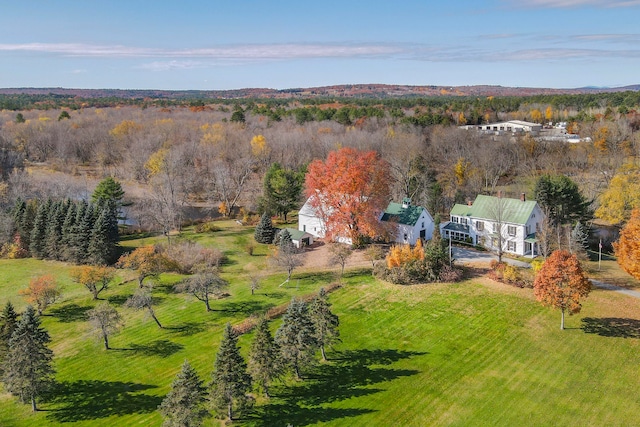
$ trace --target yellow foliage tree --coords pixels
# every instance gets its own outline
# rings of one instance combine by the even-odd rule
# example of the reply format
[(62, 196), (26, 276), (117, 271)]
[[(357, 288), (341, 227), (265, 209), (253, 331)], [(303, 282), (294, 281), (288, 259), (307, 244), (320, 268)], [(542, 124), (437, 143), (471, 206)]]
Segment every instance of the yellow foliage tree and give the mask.
[(545, 111), (545, 120), (547, 121), (551, 121), (553, 118), (553, 114), (554, 114), (553, 110), (551, 106), (548, 106)]
[(459, 158), (454, 168), (454, 172), (456, 180), (457, 186), (462, 186), (466, 183), (471, 164), (463, 158)]
[(212, 125), (206, 124), (200, 127), (203, 132), (203, 135), (201, 141), (202, 144), (207, 145), (215, 145), (220, 143), (226, 139), (226, 130), (223, 124), (219, 123), (216, 123)]
[(124, 120), (113, 128), (109, 133), (113, 136), (117, 138), (121, 138), (127, 136), (136, 132), (142, 129), (142, 125), (130, 120)]
[(145, 164), (145, 168), (149, 173), (150, 177), (156, 175), (163, 170), (167, 154), (168, 154), (168, 149), (162, 148), (152, 154), (149, 158)]
[(611, 180), (608, 187), (600, 197), (600, 205), (595, 212), (596, 217), (615, 225), (621, 224), (628, 220), (633, 209), (640, 208), (640, 167), (634, 164), (626, 164), (620, 168)]
[(459, 126), (460, 125), (465, 125), (467, 122), (466, 118), (463, 112), (459, 112), (457, 120)]
[(259, 134), (254, 136), (251, 140), (251, 146), (252, 154), (256, 157), (260, 157), (264, 155), (268, 152), (268, 148), (266, 139), (263, 135)]
[(600, 151), (605, 153), (608, 149), (608, 145), (607, 140), (608, 140), (609, 130), (607, 126), (603, 126), (597, 130), (594, 135), (594, 147)]
[(541, 123), (542, 121), (543, 116), (541, 111), (537, 109), (533, 109), (530, 113), (532, 121), (537, 123)]

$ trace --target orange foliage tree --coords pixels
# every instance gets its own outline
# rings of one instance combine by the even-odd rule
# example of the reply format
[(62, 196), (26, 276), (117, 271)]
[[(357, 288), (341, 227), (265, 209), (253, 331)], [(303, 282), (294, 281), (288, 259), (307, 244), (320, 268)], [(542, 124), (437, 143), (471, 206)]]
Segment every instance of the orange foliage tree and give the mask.
[(405, 264), (411, 261), (415, 261), (424, 259), (424, 248), (421, 240), (418, 240), (413, 249), (409, 244), (397, 245), (393, 245), (390, 250), (386, 260), (388, 268), (401, 267)]
[(387, 234), (378, 219), (379, 215), (387, 205), (389, 198), (390, 166), (374, 151), (362, 151), (352, 148), (343, 148), (329, 153), (326, 161), (316, 160), (309, 165), (305, 180), (306, 194), (310, 198), (310, 203), (324, 223), (328, 237), (334, 239), (339, 236), (350, 237), (355, 244), (363, 237), (376, 237)]
[(621, 231), (619, 241), (613, 244), (618, 263), (624, 270), (635, 278), (640, 280), (640, 209), (637, 208), (632, 211), (630, 219)]
[(31, 279), (29, 287), (18, 292), (23, 295), (29, 304), (35, 305), (39, 315), (51, 304), (52, 304), (62, 295), (53, 275), (44, 275)]
[(572, 254), (565, 250), (558, 250), (553, 252), (540, 269), (537, 274), (534, 281), (534, 292), (536, 299), (545, 305), (560, 309), (562, 313), (561, 322), (561, 329), (564, 329), (565, 311), (568, 311), (570, 315), (579, 312), (581, 308), (580, 300), (588, 296), (592, 286), (586, 277), (575, 254)]
[(114, 269), (109, 267), (99, 266), (79, 266), (72, 269), (70, 273), (72, 280), (86, 287), (92, 294), (94, 300), (97, 300), (99, 293), (108, 288), (108, 286), (114, 275)]

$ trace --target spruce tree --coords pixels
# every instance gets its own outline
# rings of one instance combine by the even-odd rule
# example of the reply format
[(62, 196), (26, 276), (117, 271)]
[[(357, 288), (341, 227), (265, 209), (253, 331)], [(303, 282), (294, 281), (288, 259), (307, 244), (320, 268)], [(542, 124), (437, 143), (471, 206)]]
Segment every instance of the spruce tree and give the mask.
[(283, 229), (278, 235), (278, 239), (279, 239), (278, 245), (281, 251), (292, 251), (295, 247), (293, 243), (291, 234), (290, 233), (287, 229)]
[(579, 220), (571, 231), (570, 238), (570, 252), (577, 254), (580, 259), (587, 259), (588, 241), (588, 232)]
[(30, 236), (30, 244), (29, 248), (33, 257), (40, 259), (46, 258), (47, 254), (46, 249), (46, 235), (49, 213), (49, 209), (52, 203), (49, 202), (45, 203), (40, 203), (37, 210), (32, 230)]
[(248, 358), (249, 371), (255, 384), (264, 392), (265, 396), (269, 397), (268, 389), (272, 380), (279, 377), (282, 371), (279, 356), (279, 349), (269, 329), (268, 321), (263, 317), (257, 325)]
[(67, 211), (66, 216), (64, 220), (62, 228), (62, 232), (61, 249), (62, 259), (66, 261), (71, 261), (73, 256), (73, 250), (72, 246), (73, 242), (73, 237), (75, 230), (75, 225), (77, 214), (77, 203), (71, 203)]
[[(109, 207), (103, 207), (92, 228), (91, 235), (87, 249), (87, 259), (91, 264), (98, 265), (107, 265), (115, 261), (117, 238), (114, 239), (113, 223), (114, 223), (112, 216), (113, 212)], [(117, 218), (116, 220), (116, 231), (117, 229)]]
[(85, 263), (87, 259), (88, 246), (91, 239), (91, 234), (94, 223), (94, 218), (93, 207), (85, 202), (81, 202), (78, 206), (76, 218), (76, 222), (72, 237), (69, 238), (71, 250), (71, 261), (77, 264)]
[(256, 227), (254, 235), (255, 240), (259, 243), (271, 244), (273, 241), (275, 233), (275, 229), (273, 226), (270, 216), (265, 212), (261, 217), (259, 222)]
[(17, 326), (18, 316), (11, 302), (8, 300), (0, 316), (0, 376), (2, 373), (9, 349), (9, 341)]
[(212, 375), (211, 390), (211, 400), (217, 411), (222, 412), (226, 411), (229, 421), (233, 419), (234, 409), (242, 410), (250, 402), (247, 394), (250, 390), (251, 386), (251, 377), (247, 372), (247, 366), (239, 351), (236, 335), (229, 322), (227, 323), (224, 331), (222, 340), (216, 358)]
[(310, 315), (314, 326), (316, 339), (320, 347), (323, 360), (326, 362), (325, 345), (330, 345), (334, 342), (339, 340), (339, 317), (331, 312), (331, 306), (328, 300), (325, 289), (321, 288), (318, 294), (311, 303), (309, 309)]
[(164, 418), (163, 427), (189, 427), (200, 426), (204, 417), (208, 416), (208, 411), (204, 407), (206, 393), (206, 389), (203, 382), (187, 360), (185, 360), (180, 371), (172, 383), (171, 389), (164, 399), (159, 407), (159, 411)]
[(294, 371), (298, 379), (301, 379), (300, 369), (310, 364), (313, 359), (313, 355), (318, 347), (314, 325), (310, 317), (308, 307), (304, 301), (293, 298), (285, 314), (284, 314), (282, 323), (275, 336), (275, 341), (278, 345), (280, 349), (280, 356), (284, 365)]
[(40, 320), (33, 307), (29, 305), (17, 325), (9, 342), (9, 351), (5, 362), (3, 380), (6, 389), (15, 396), (19, 396), (23, 403), (31, 402), (32, 410), (37, 412), (36, 399), (48, 390), (52, 386), (54, 371), (52, 366), (53, 352), (46, 346), (50, 341), (50, 337), (47, 331), (40, 326)]
[(54, 203), (53, 203), (47, 225), (45, 243), (47, 255), (47, 258), (58, 260), (63, 258), (62, 248), (63, 250), (62, 241), (62, 229), (67, 212), (68, 204), (59, 201)]

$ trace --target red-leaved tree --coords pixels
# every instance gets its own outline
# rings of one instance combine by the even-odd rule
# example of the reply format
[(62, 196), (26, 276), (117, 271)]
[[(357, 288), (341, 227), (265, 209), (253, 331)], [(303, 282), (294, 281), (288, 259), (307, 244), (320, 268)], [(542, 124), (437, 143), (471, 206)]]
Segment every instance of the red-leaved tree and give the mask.
[(561, 324), (561, 329), (564, 329), (564, 325), (565, 311), (568, 311), (570, 315), (581, 311), (581, 299), (587, 297), (591, 289), (591, 285), (589, 281), (586, 277), (575, 254), (572, 254), (565, 250), (556, 250), (551, 255), (544, 263), (537, 274), (534, 283), (534, 293), (537, 299), (545, 305), (560, 309), (562, 313)]
[(380, 213), (384, 210), (389, 200), (390, 188), (389, 190), (390, 174), (389, 164), (374, 151), (362, 151), (352, 148), (343, 148), (337, 151), (330, 152), (326, 161), (316, 160), (309, 165), (305, 180), (306, 194), (310, 198), (310, 203), (324, 223), (327, 237), (334, 239), (338, 237), (350, 237), (355, 244), (363, 237), (377, 237), (385, 234), (384, 226), (378, 221)]

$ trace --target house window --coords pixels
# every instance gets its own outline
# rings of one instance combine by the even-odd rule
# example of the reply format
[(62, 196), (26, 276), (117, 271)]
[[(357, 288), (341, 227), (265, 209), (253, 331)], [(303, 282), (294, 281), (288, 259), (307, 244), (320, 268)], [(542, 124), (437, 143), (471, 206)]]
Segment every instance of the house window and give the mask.
[(497, 228), (498, 228), (496, 223), (492, 223), (492, 232), (495, 233), (497, 232)]
[(491, 246), (493, 247), (497, 247), (498, 245), (498, 239), (494, 237), (494, 238), (491, 239)]
[(306, 231), (306, 225), (307, 224), (303, 225), (303, 231), (307, 232)]
[(526, 228), (526, 233), (527, 235), (530, 234), (530, 225), (527, 225)]
[(512, 241), (508, 241), (507, 244), (507, 250), (511, 252), (515, 252), (516, 250), (516, 242)]
[(466, 225), (467, 225), (467, 219), (465, 218), (461, 218), (461, 224)]
[(539, 233), (540, 231), (540, 223), (536, 223), (535, 225), (536, 231), (536, 233)]
[(457, 223), (459, 222), (459, 218), (454, 216), (452, 216), (451, 219), (452, 222)]
[(482, 221), (476, 221), (476, 227), (477, 231), (484, 231), (484, 222)]
[(423, 230), (425, 227), (425, 225), (423, 221), (421, 227)]
[(405, 232), (404, 236), (404, 240), (407, 241), (408, 240), (408, 236)]
[(507, 231), (509, 236), (516, 236), (516, 227), (514, 226), (508, 226)]

